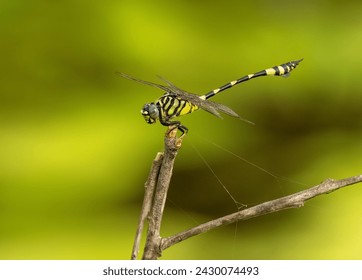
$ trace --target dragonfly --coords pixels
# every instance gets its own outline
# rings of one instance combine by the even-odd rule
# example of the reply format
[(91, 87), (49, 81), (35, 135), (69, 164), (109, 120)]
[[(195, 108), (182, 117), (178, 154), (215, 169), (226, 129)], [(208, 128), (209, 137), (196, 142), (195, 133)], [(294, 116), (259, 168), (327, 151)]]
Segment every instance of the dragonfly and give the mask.
[(158, 77), (167, 85), (164, 85), (142, 80), (121, 72), (116, 73), (125, 78), (139, 83), (157, 88), (165, 92), (164, 94), (154, 102), (146, 103), (141, 110), (141, 113), (148, 124), (153, 124), (157, 122), (157, 119), (163, 126), (172, 126), (181, 132), (181, 137), (187, 134), (188, 128), (173, 118), (182, 116), (193, 112), (201, 108), (217, 117), (222, 118), (220, 112), (243, 120), (251, 123), (251, 122), (242, 118), (230, 108), (225, 105), (208, 100), (218, 94), (234, 86), (258, 77), (267, 76), (280, 76), (287, 77), (293, 69), (295, 69), (303, 59), (297, 60), (288, 62), (250, 74), (244, 76), (238, 79), (232, 81), (203, 95), (199, 95), (189, 92), (178, 87), (169, 81), (161, 77)]

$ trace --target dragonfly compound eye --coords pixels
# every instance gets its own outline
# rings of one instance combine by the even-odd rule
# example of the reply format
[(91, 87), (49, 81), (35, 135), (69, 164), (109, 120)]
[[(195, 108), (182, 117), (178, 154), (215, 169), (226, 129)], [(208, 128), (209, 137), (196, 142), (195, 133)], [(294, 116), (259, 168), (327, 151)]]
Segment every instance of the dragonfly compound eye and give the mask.
[(159, 111), (155, 103), (148, 103), (144, 105), (141, 111), (141, 113), (147, 123), (151, 124), (155, 123), (159, 115)]

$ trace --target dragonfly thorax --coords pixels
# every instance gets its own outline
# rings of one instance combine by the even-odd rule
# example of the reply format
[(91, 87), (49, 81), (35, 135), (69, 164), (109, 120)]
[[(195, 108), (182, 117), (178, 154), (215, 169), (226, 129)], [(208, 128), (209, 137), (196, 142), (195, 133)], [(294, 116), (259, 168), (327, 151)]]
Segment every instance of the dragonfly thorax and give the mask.
[(141, 110), (141, 114), (142, 114), (145, 120), (148, 124), (152, 124), (156, 122), (156, 121), (159, 117), (159, 110), (156, 104), (154, 103), (146, 103)]

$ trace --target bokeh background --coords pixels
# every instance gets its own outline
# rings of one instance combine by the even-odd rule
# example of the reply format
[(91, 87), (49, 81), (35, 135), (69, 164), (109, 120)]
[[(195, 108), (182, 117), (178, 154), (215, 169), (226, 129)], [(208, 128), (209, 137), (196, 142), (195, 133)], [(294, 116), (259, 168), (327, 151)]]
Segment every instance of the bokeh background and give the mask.
[[(242, 116), (254, 122), (254, 126), (227, 116), (222, 120), (200, 111), (182, 118), (183, 124), (190, 129), (177, 158), (162, 228), (162, 235), (166, 236), (235, 211), (237, 206), (219, 182), (218, 178), (238, 202), (253, 205), (313, 186), (327, 178), (342, 178), (362, 173), (362, 81), (360, 75), (362, 68), (362, 1), (200, 1), (13, 1), (0, 2), (1, 65), (0, 108), (0, 259), (129, 259), (143, 196), (143, 186), (156, 153), (162, 151), (165, 126), (146, 124), (139, 113), (143, 104), (157, 99), (163, 92), (116, 76), (114, 71), (121, 71), (142, 79), (158, 82), (158, 74), (191, 92), (202, 94), (241, 76), (292, 60), (305, 58), (288, 79), (277, 77), (264, 77), (239, 85), (213, 99), (229, 106)], [(305, 207), (286, 211), (227, 226), (190, 239), (165, 251), (162, 259), (362, 259), (362, 185), (356, 185), (309, 201)]]

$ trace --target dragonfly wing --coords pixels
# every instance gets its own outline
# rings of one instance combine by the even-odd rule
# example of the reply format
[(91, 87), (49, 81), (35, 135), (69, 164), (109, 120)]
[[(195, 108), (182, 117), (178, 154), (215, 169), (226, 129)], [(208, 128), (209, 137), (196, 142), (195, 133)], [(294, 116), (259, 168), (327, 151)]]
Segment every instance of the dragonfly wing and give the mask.
[[(237, 113), (230, 108), (225, 105), (218, 103), (212, 102), (207, 100), (203, 100), (203, 105), (200, 106), (203, 109), (209, 112), (211, 112), (206, 109), (203, 106), (205, 103), (211, 103), (213, 104), (212, 107), (214, 110), (217, 110), (233, 117), (235, 117), (242, 120), (242, 121), (255, 125), (255, 123), (244, 118), (239, 116)], [(209, 105), (208, 107), (210, 107)]]
[(239, 118), (239, 115), (234, 111), (230, 108), (222, 104), (218, 103), (216, 103), (212, 102), (214, 107), (219, 111), (234, 117)]
[(175, 96), (184, 97), (186, 97), (186, 99), (190, 99), (190, 101), (195, 99), (199, 97), (198, 95), (191, 93), (188, 92), (178, 87), (168, 80), (160, 76), (157, 76), (168, 85), (168, 87)]
[(135, 81), (139, 83), (147, 85), (158, 88), (164, 91), (168, 92), (171, 90), (166, 86), (165, 86), (158, 84), (146, 81), (136, 78), (124, 73), (120, 72), (117, 72), (115, 73), (127, 79)]
[(219, 118), (223, 118), (222, 117), (219, 112), (219, 111), (234, 117), (239, 118), (247, 122), (252, 123), (252, 122), (242, 118), (235, 112), (230, 108), (222, 104), (203, 99), (198, 95), (191, 93), (179, 88), (175, 85), (166, 79), (161, 77), (158, 77), (169, 86), (166, 86), (142, 80), (121, 72), (115, 72), (119, 75), (127, 79), (135, 81), (139, 83), (151, 86), (162, 90), (166, 92), (171, 95), (177, 96), (188, 101), (206, 111), (210, 113)]
[(219, 111), (231, 116), (238, 118), (244, 121), (253, 124), (255, 124), (250, 121), (241, 117), (234, 111), (230, 108), (225, 105), (207, 100), (201, 98), (201, 96), (191, 93), (179, 88), (171, 82), (164, 78), (159, 76), (159, 78), (167, 84), (169, 88), (172, 92), (175, 95), (185, 99), (196, 105), (202, 109), (212, 114), (217, 117), (222, 119), (222, 117), (219, 112)]
[(200, 99), (201, 101), (202, 102), (198, 101), (200, 103), (196, 104), (196, 105), (205, 111), (212, 114), (217, 117), (221, 119), (222, 119), (222, 117), (215, 106), (213, 105), (215, 104), (208, 104), (212, 102), (207, 101), (205, 102), (204, 100)]
[(167, 84), (172, 94), (188, 101), (195, 105), (212, 114), (216, 116), (217, 117), (222, 118), (218, 111), (213, 104), (217, 104), (216, 103), (208, 101), (205, 100), (200, 98), (200, 96), (186, 91), (178, 87), (171, 82), (164, 78), (159, 76), (159, 78)]

